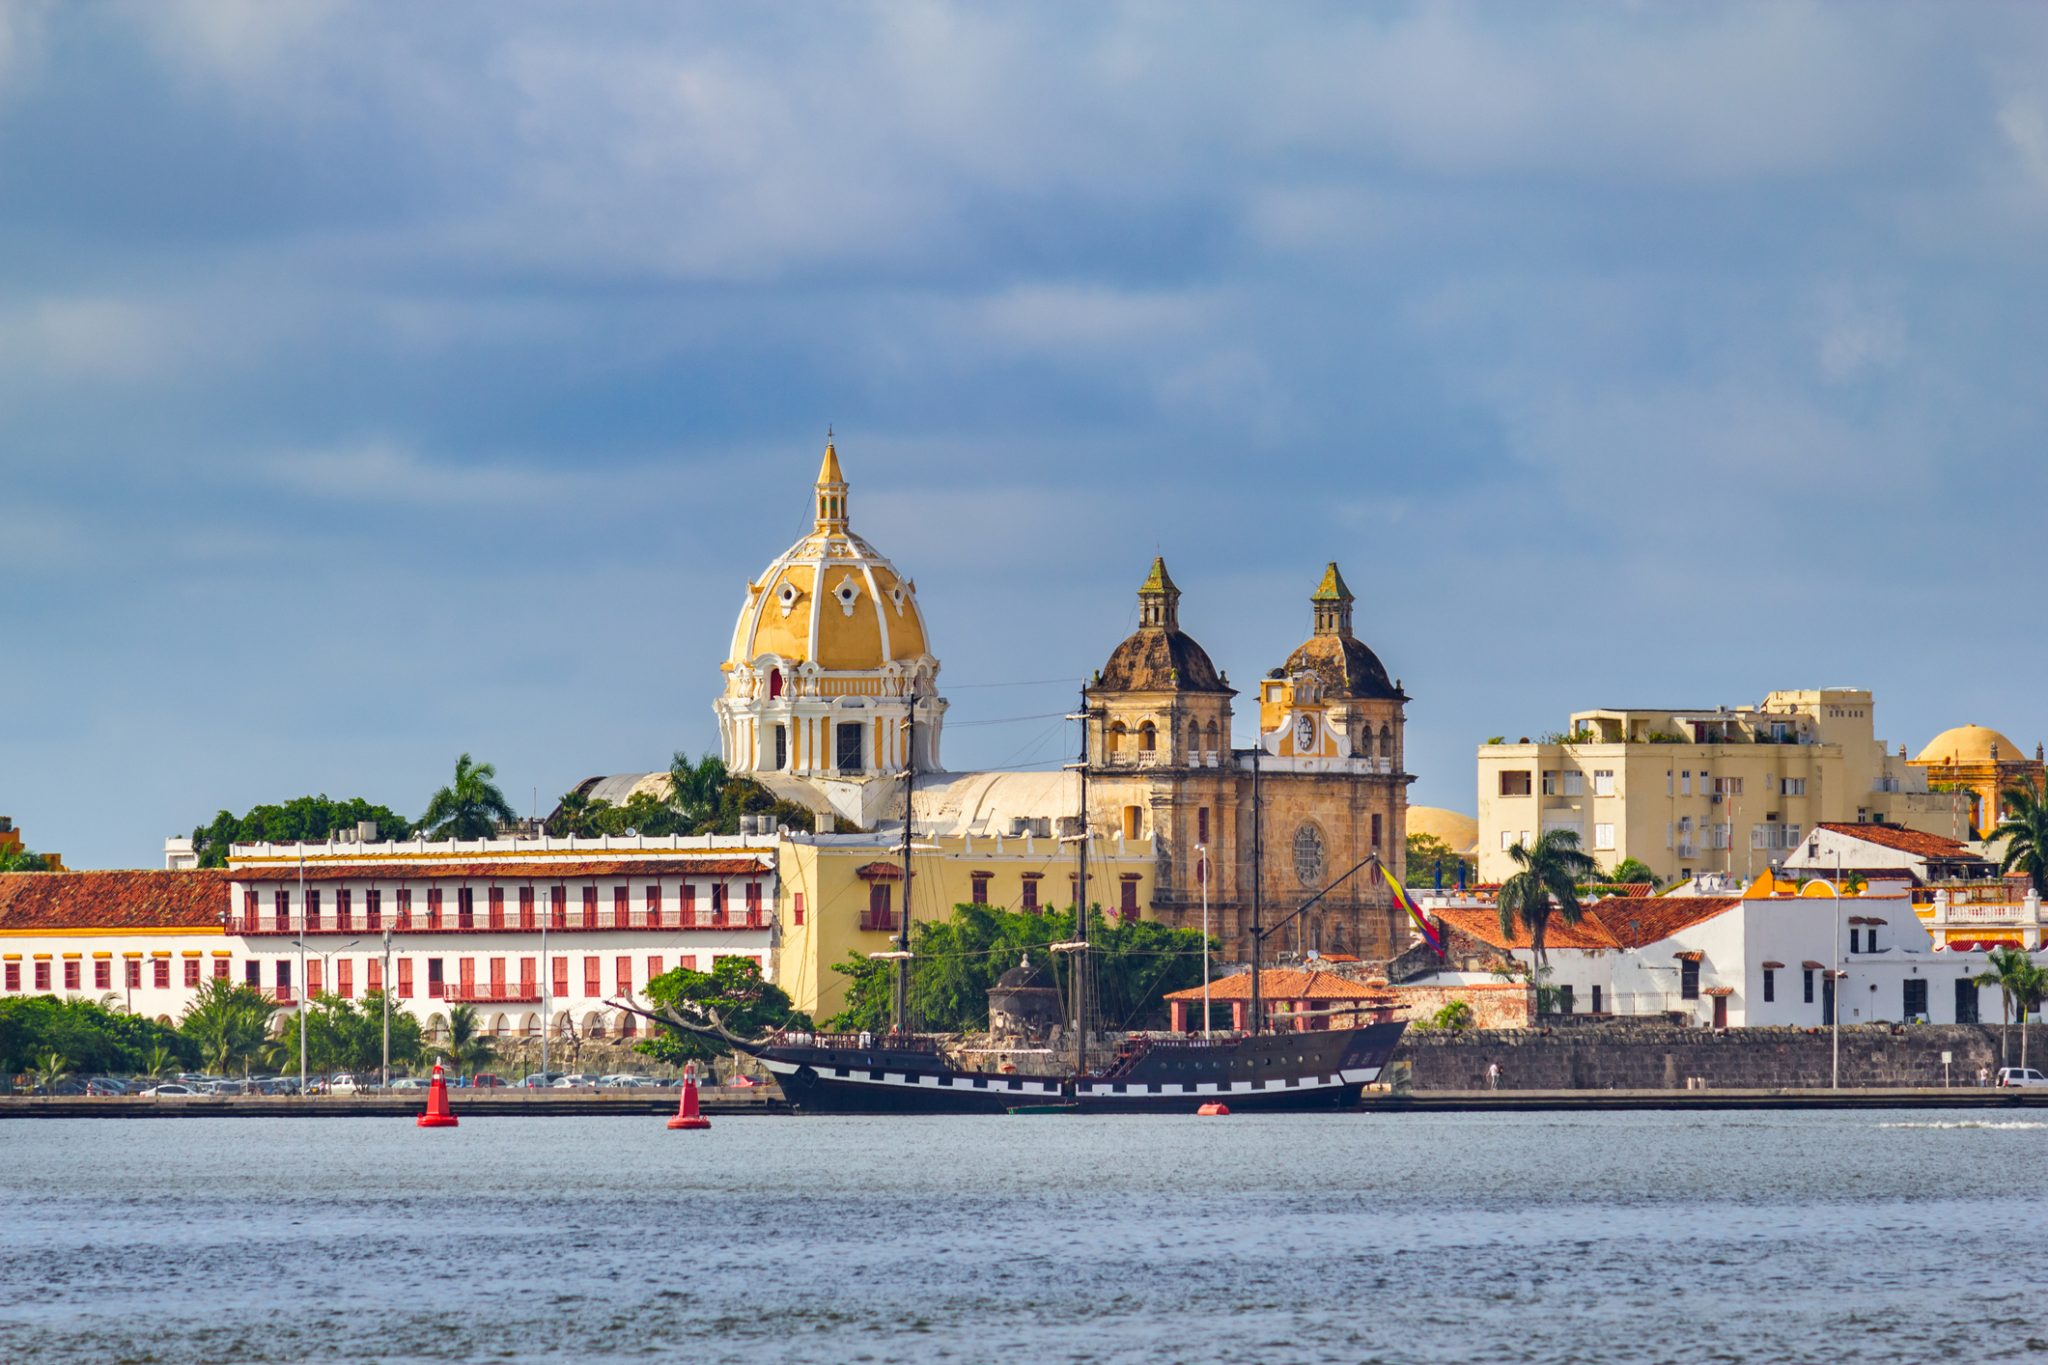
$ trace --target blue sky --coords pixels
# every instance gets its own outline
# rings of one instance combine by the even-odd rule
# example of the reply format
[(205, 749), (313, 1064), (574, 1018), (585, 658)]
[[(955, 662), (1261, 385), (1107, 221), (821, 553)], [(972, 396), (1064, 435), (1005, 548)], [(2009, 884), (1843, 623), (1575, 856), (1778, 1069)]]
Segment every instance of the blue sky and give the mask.
[(493, 761), (518, 800), (716, 744), (710, 704), (744, 583), (803, 529), (824, 427), (837, 426), (859, 527), (918, 581), (952, 700), (949, 767), (1054, 760), (1065, 685), (1097, 666), (1132, 623), (1135, 586), (1160, 551), (1184, 590), (1183, 622), (1241, 684), (1286, 657), (1325, 559), (1343, 562), (1362, 632), (1409, 688), (1415, 800), (1472, 809), (1474, 743), (1558, 726), (1581, 705), (1747, 703), (1775, 686), (1869, 685), (1894, 744), (1972, 720), (2036, 742), (2048, 646), (2020, 603), (2036, 597), (2048, 430), (2048, 9), (2028, 5), (834, 6), (158, 3), (0, 8), (0, 809), (78, 866), (143, 865), (213, 811), (310, 792), (368, 796), (415, 815), (462, 750)]

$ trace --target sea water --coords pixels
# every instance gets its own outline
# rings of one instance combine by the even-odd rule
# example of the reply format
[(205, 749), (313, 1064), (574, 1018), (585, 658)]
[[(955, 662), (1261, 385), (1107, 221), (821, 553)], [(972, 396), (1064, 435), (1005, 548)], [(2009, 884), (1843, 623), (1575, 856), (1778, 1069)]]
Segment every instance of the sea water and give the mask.
[(669, 1133), (658, 1117), (472, 1118), (449, 1132), (362, 1118), (12, 1121), (0, 1126), (0, 1361), (1020, 1361), (1896, 1361), (2021, 1359), (2048, 1353), (2040, 1194), (2048, 1123), (1959, 1112), (1848, 1112), (909, 1118), (717, 1118), (709, 1132)]

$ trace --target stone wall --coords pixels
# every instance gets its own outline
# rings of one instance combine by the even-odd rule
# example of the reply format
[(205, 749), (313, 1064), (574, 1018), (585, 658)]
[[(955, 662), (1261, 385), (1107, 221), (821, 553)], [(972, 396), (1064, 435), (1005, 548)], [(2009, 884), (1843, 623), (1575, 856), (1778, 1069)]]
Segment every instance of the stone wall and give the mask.
[[(1413, 1090), (1484, 1089), (1488, 1063), (1499, 1063), (1501, 1089), (1681, 1089), (1694, 1077), (1717, 1089), (1824, 1087), (1830, 1084), (1831, 1040), (1828, 1031), (1766, 1028), (1714, 1031), (1661, 1024), (1598, 1022), (1529, 1029), (1480, 1030), (1452, 1033), (1410, 1029), (1393, 1058), (1409, 1064)], [(1980, 1066), (1994, 1074), (2000, 1065), (2000, 1026), (1875, 1025), (1841, 1028), (1841, 1083), (1844, 1087), (1941, 1086), (1944, 1082), (1942, 1052), (1953, 1055), (1949, 1075), (1955, 1085), (1975, 1085)], [(2048, 1029), (2029, 1043), (2028, 1062), (2048, 1070)], [(2011, 1065), (2020, 1062), (2021, 1036), (2015, 1027), (2010, 1041)]]
[(1472, 1027), (1481, 1030), (1524, 1030), (1530, 1024), (1533, 1013), (1532, 991), (1525, 983), (1489, 982), (1469, 985), (1396, 985), (1390, 989), (1404, 1013), (1396, 1016), (1410, 1021), (1411, 1026), (1427, 1024), (1443, 1006), (1453, 1001), (1462, 1001), (1473, 1011)]

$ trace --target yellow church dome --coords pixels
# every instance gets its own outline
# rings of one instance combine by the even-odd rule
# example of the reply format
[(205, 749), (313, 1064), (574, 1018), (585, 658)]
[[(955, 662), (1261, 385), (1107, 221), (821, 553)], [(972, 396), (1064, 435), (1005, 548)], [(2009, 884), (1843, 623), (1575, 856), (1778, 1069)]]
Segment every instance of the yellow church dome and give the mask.
[(1973, 724), (1967, 724), (1944, 731), (1927, 744), (1913, 762), (1924, 764), (1959, 764), (1988, 763), (1993, 761), (1992, 748), (1996, 745), (1998, 761), (2011, 762), (2023, 760), (2026, 756), (2020, 746), (2000, 732)]
[(828, 440), (816, 486), (816, 518), (813, 531), (772, 562), (758, 580), (750, 584), (738, 620), (725, 671), (773, 660), (793, 670), (809, 664), (825, 672), (875, 672), (890, 664), (908, 664), (930, 655), (926, 629), (916, 599), (916, 585), (849, 528), (846, 485), (833, 444)]
[(1454, 852), (1466, 856), (1476, 856), (1478, 839), (1478, 824), (1475, 818), (1453, 810), (1423, 806), (1409, 806), (1406, 818), (1406, 832), (1410, 835), (1426, 835), (1440, 840)]

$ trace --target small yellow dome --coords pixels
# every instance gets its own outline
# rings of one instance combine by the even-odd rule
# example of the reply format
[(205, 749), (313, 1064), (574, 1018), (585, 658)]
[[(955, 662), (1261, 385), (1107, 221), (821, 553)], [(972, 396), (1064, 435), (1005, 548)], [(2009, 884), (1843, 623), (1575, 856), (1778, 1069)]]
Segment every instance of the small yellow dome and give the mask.
[(908, 663), (930, 655), (929, 646), (913, 582), (901, 576), (892, 564), (849, 528), (846, 489), (835, 448), (828, 442), (817, 486), (817, 516), (813, 531), (776, 559), (749, 589), (737, 622), (726, 671), (771, 657), (792, 668), (810, 663), (827, 672), (871, 672), (891, 663)]
[(1969, 724), (1944, 731), (1927, 744), (1913, 762), (1924, 764), (1960, 764), (1987, 763), (1992, 761), (1992, 746), (1996, 744), (1998, 761), (2011, 762), (2024, 760), (2026, 752), (2006, 735), (1988, 728)]
[(1478, 825), (1474, 818), (1452, 810), (1422, 806), (1410, 806), (1407, 812), (1406, 832), (1410, 835), (1425, 835), (1438, 839), (1460, 856), (1475, 856), (1478, 839)]

